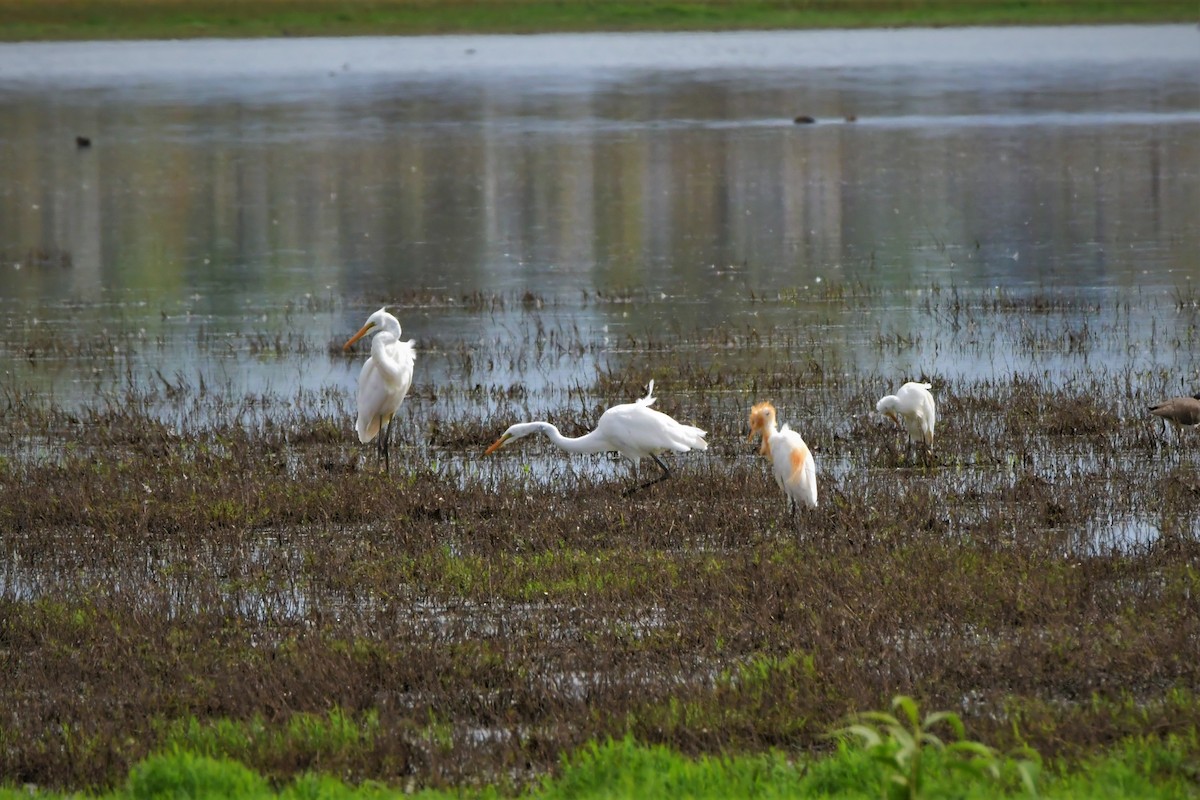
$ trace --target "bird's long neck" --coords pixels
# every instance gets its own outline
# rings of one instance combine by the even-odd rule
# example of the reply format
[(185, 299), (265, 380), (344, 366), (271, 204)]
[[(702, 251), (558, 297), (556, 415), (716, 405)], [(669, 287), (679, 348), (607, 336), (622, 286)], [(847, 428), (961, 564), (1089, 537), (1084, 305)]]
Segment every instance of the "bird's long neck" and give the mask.
[(578, 437), (567, 437), (561, 434), (555, 425), (547, 422), (539, 422), (538, 427), (550, 440), (554, 444), (564, 450), (577, 453), (592, 453), (603, 452), (611, 448), (606, 443), (601, 441), (595, 430)]
[(778, 435), (779, 431), (773, 419), (764, 431), (761, 453), (769, 458), (772, 456), (771, 441)]
[(393, 316), (389, 314), (383, 314), (378, 325), (380, 329), (376, 335), (376, 339), (380, 334), (390, 334), (394, 340), (399, 340), (401, 333), (401, 327), (399, 321)]
[(765, 456), (770, 457), (770, 439), (778, 433), (777, 427), (775, 419), (772, 417), (765, 421), (760, 431), (762, 439), (760, 449), (760, 453)]
[(371, 344), (371, 354), (376, 357), (387, 352), (386, 348), (394, 342), (398, 341), (398, 336), (390, 331), (385, 329), (376, 334), (373, 338)]
[(386, 327), (373, 337), (371, 345), (371, 356), (376, 366), (391, 378), (399, 379), (400, 368), (396, 359), (387, 348), (398, 341), (398, 335)]

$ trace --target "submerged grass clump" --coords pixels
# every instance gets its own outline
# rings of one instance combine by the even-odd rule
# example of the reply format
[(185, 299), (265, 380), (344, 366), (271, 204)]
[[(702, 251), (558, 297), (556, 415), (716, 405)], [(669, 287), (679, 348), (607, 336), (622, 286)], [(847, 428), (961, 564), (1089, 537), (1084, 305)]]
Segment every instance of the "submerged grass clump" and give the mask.
[[(753, 754), (729, 775), (736, 792), (777, 777), (790, 787), (875, 773), (827, 736), (851, 713), (883, 708), (896, 693), (956, 714), (973, 737), (1006, 754), (1030, 746), (1046, 759), (1045, 775), (1101, 757), (1117, 741), (1155, 761), (1148, 772), (1176, 776), (1169, 762), (1197, 756), (1200, 614), (1200, 468), (1186, 433), (1163, 432), (1141, 409), (1179, 378), (1144, 357), (1166, 328), (1190, 325), (1174, 305), (1142, 311), (1162, 323), (1063, 299), (967, 298), (943, 291), (911, 301), (924, 332), (879, 342), (868, 323), (838, 340), (806, 325), (798, 297), (751, 300), (759, 321), (667, 330), (636, 322), (602, 336), (567, 319), (579, 303), (524, 294), (454, 300), (454, 314), (504, 314), (511, 336), (436, 340), (418, 355), (424, 373), (400, 413), (390, 476), (353, 436), (350, 393), (340, 386), (242, 393), (185, 376), (160, 376), (131, 358), (126, 376), (67, 401), (12, 385), (0, 394), (0, 771), (10, 784), (97, 791), (119, 786), (140, 762), (131, 787), (154, 787), (158, 768), (199, 775), (209, 762), (142, 762), (148, 757), (233, 759), (254, 772), (223, 777), (251, 793), (282, 786), (301, 793), (310, 772), (410, 789), (497, 785), (553, 795), (576, 780), (604, 791), (597, 769), (620, 763), (632, 770), (678, 757)], [(709, 450), (671, 459), (674, 479), (624, 499), (630, 467), (603, 456), (569, 458), (538, 440), (484, 459), (482, 451), (512, 421), (545, 417), (573, 436), (589, 428), (607, 406), (639, 397), (653, 377), (661, 410), (709, 431)], [(816, 456), (822, 505), (791, 518), (744, 425), (751, 402), (772, 400)], [(932, 457), (914, 457), (900, 431), (871, 410), (906, 378), (928, 380), (940, 406)], [(961, 333), (1023, 360), (1019, 369), (968, 372), (909, 368)], [(865, 292), (853, 287), (812, 299), (819, 316), (838, 303), (855, 316)], [(357, 364), (315, 342), (278, 357)], [(19, 353), (26, 329), (12, 328), (0, 350)], [(1027, 311), (1037, 315), (1037, 338), (1022, 350)], [(836, 760), (791, 773), (794, 764), (834, 752)], [(547, 772), (563, 777), (560, 789), (540, 783)], [(1185, 349), (1168, 347), (1187, 372)]]

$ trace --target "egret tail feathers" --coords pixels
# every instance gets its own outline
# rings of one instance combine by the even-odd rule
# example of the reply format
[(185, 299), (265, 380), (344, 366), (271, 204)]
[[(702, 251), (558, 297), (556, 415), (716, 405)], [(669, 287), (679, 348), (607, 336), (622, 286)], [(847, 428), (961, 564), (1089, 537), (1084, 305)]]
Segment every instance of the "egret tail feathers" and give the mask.
[(676, 432), (674, 449), (678, 452), (686, 452), (690, 450), (705, 451), (708, 447), (705, 437), (707, 432), (697, 427), (681, 424)]

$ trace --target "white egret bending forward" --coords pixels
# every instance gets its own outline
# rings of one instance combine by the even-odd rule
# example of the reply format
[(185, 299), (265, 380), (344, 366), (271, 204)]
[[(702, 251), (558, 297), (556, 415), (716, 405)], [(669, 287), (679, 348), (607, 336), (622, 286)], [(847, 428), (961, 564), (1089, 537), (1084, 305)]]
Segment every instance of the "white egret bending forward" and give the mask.
[[(681, 453), (693, 450), (706, 450), (705, 431), (693, 426), (681, 424), (671, 417), (649, 407), (654, 403), (653, 391), (654, 381), (650, 380), (646, 397), (633, 403), (621, 404), (607, 409), (601, 416), (594, 430), (576, 438), (563, 436), (553, 424), (541, 420), (511, 425), (485, 452), (486, 456), (515, 440), (536, 432), (542, 432), (558, 447), (573, 453), (594, 453), (616, 451), (633, 463), (635, 483), (623, 493), (628, 495), (671, 477), (670, 469), (657, 457), (659, 453), (670, 451)], [(640, 485), (636, 484), (638, 463), (645, 457), (651, 457), (661, 470), (659, 477)]]
[(371, 355), (363, 365), (358, 381), (356, 429), (361, 442), (365, 444), (375, 439), (377, 443), (377, 450), (384, 462), (386, 471), (390, 472), (389, 447), (391, 424), (411, 385), (415, 360), (414, 341), (400, 341), (401, 327), (397, 319), (383, 307), (370, 315), (362, 328), (346, 342), (343, 349), (347, 350), (361, 338), (375, 331), (371, 344)]
[(753, 406), (750, 415), (751, 441), (756, 436), (762, 436), (760, 451), (772, 464), (773, 474), (777, 484), (788, 499), (789, 512), (794, 514), (798, 503), (802, 503), (809, 508), (817, 508), (817, 490), (815, 461), (801, 435), (786, 424), (779, 430), (776, 426), (776, 410), (770, 402), (762, 402)]
[(936, 420), (936, 404), (930, 391), (931, 385), (927, 383), (906, 382), (894, 395), (886, 395), (877, 402), (876, 411), (903, 425), (907, 432), (910, 445), (914, 442), (921, 442), (928, 451), (932, 450)]

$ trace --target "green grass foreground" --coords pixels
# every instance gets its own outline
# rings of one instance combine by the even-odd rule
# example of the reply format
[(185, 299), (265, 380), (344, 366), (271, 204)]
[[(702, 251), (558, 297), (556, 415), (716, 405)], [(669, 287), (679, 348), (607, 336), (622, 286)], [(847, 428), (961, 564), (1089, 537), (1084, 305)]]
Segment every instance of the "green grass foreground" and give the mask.
[(1156, 0), (1152, 2), (1122, 2), (1118, 0), (805, 0), (678, 0), (674, 2), (642, 2), (635, 0), (366, 0), (354, 3), (335, 0), (0, 0), (0, 39), (8, 41), (225, 37), (404, 35), (459, 33), (518, 33), (604, 31), (765, 29), (1034, 24), (1099, 24), (1197, 21), (1198, 11), (1195, 0)]
[[(1040, 796), (1046, 798), (1176, 798), (1200, 796), (1197, 781), (1197, 736), (1129, 739), (1102, 756), (1060, 774), (1044, 773), (1033, 788), (1021, 780), (1013, 759), (1000, 757), (995, 775), (964, 771), (951, 753), (927, 753), (924, 763), (926, 778), (918, 788), (897, 784), (875, 752), (843, 742), (834, 754), (809, 761), (795, 761), (777, 752), (747, 756), (686, 758), (665, 747), (640, 745), (629, 738), (586, 746), (564, 765), (559, 776), (549, 778), (519, 796), (539, 800), (598, 798), (792, 798), (839, 797), (983, 798)], [(99, 797), (140, 800), (155, 798), (292, 798), (296, 800), (347, 798), (498, 798), (509, 794), (493, 786), (445, 791), (425, 790), (414, 793), (372, 782), (351, 786), (334, 777), (309, 772), (279, 787), (237, 761), (178, 749), (146, 759), (133, 768), (124, 786)], [(80, 796), (38, 792), (28, 787), (0, 788), (0, 800)]]

